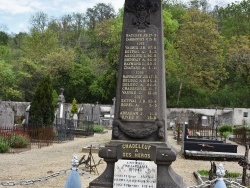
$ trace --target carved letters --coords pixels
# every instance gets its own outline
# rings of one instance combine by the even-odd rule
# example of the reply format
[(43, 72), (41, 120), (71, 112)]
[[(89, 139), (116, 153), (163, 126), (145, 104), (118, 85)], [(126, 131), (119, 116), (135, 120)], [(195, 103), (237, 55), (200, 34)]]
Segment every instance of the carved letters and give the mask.
[(146, 29), (140, 29), (134, 28), (126, 31), (124, 54), (123, 61), (123, 70), (121, 92), (120, 110), (119, 115), (120, 119), (124, 121), (153, 121), (157, 118), (158, 114), (157, 110), (158, 104), (158, 78), (157, 74), (158, 70), (157, 66), (158, 62), (158, 56), (157, 58), (158, 51), (157, 46), (158, 32), (156, 28), (151, 26)]

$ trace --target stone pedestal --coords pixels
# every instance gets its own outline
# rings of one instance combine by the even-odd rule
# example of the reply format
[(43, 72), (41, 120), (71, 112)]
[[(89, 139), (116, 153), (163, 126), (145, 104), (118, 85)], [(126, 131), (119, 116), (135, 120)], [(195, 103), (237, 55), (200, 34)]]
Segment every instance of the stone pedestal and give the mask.
[[(105, 171), (96, 179), (89, 184), (90, 188), (113, 188), (114, 170), (115, 162), (117, 162), (120, 156), (119, 152), (124, 152), (122, 151), (117, 151), (122, 144), (132, 144), (136, 145), (148, 144), (152, 147), (155, 147), (156, 152), (153, 158), (155, 157), (155, 162), (157, 165), (157, 188), (183, 188), (187, 187), (183, 181), (182, 177), (181, 177), (173, 171), (171, 167), (171, 163), (176, 160), (176, 155), (166, 144), (138, 142), (132, 142), (134, 143), (126, 142), (112, 142), (107, 145), (99, 151), (99, 156), (104, 159), (107, 164)], [(125, 155), (123, 158), (124, 159), (143, 160), (142, 158), (135, 158), (134, 156), (130, 158)], [(132, 148), (130, 153), (132, 156), (134, 148)], [(144, 156), (151, 153), (143, 152)]]

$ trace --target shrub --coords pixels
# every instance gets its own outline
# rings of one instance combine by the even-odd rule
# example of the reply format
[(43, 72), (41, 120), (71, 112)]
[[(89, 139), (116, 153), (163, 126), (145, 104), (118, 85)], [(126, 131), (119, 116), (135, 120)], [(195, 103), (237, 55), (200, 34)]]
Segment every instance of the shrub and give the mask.
[(25, 135), (15, 133), (13, 134), (12, 135), (10, 139), (10, 147), (15, 148), (23, 148), (27, 147), (30, 143), (30, 142), (29, 138)]
[(75, 114), (79, 113), (78, 112), (78, 108), (76, 99), (74, 98), (72, 102), (72, 106), (71, 111), (70, 111), (72, 115)]
[(96, 124), (92, 126), (92, 131), (95, 133), (102, 133), (104, 131), (104, 127), (101, 125), (96, 125)]
[(54, 118), (55, 108), (53, 101), (54, 100), (53, 96), (52, 81), (50, 76), (44, 76), (42, 80), (38, 86), (35, 92), (30, 105), (29, 116), (29, 123), (31, 124), (44, 125), (48, 126), (53, 125)]
[(219, 127), (219, 131), (221, 136), (228, 135), (230, 133), (231, 135), (232, 131), (232, 126), (228, 125), (223, 125)]
[(5, 153), (9, 151), (10, 147), (8, 143), (8, 140), (4, 137), (0, 135), (0, 153)]

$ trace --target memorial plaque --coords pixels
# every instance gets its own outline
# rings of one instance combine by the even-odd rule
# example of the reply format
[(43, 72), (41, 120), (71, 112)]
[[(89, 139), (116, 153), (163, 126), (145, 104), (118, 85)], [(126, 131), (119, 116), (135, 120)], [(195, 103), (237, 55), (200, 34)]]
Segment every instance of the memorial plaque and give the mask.
[(157, 166), (154, 162), (150, 161), (146, 161), (122, 160), (118, 160), (115, 165), (114, 180), (113, 187), (116, 188), (129, 188), (127, 187), (134, 188), (156, 188), (157, 176)]
[(158, 56), (157, 41), (159, 41), (158, 36), (159, 38), (158, 30), (153, 26), (151, 26), (146, 29), (142, 29), (134, 28), (126, 30), (125, 35), (125, 42), (124, 55), (122, 60), (123, 62), (123, 69), (122, 82), (120, 104), (120, 110), (119, 117), (124, 121), (150, 121), (155, 120), (158, 116), (158, 103), (159, 105), (158, 96), (158, 68), (159, 63)]
[(148, 160), (155, 161), (156, 159), (155, 152), (156, 154), (156, 147), (153, 145), (142, 143), (124, 143), (118, 146), (117, 147), (117, 158), (120, 159), (133, 159), (144, 160)]

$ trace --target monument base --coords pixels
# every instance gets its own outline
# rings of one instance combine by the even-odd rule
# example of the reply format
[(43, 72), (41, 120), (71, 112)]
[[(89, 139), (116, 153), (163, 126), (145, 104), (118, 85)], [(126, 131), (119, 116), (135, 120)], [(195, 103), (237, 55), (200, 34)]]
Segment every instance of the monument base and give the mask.
[[(125, 151), (126, 156), (119, 153), (125, 153), (121, 150), (121, 146), (126, 146), (137, 147), (139, 148), (148, 146), (150, 145), (146, 143), (134, 142), (131, 144), (125, 141), (121, 142), (112, 142), (99, 150), (99, 156), (104, 159), (107, 164), (105, 171), (97, 178), (89, 183), (89, 188), (113, 188), (114, 175), (115, 163), (120, 159), (130, 159), (128, 156), (133, 156), (133, 159), (130, 160), (145, 160), (140, 158), (136, 159), (134, 158), (133, 153), (129, 153)], [(151, 153), (151, 159), (147, 159), (155, 162), (157, 166), (157, 188), (183, 188), (187, 187), (181, 177), (173, 171), (171, 167), (171, 163), (176, 160), (176, 155), (166, 144), (158, 143), (150, 143), (151, 147), (156, 149), (153, 158)], [(146, 152), (147, 155), (150, 156)]]

